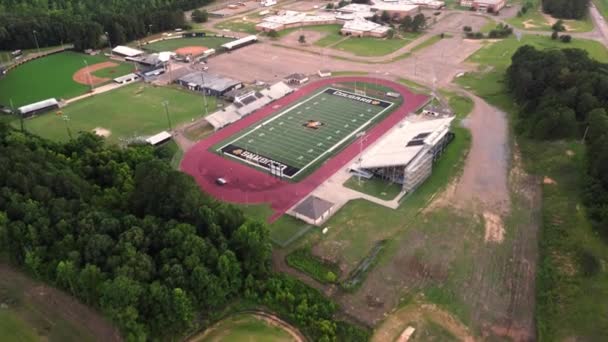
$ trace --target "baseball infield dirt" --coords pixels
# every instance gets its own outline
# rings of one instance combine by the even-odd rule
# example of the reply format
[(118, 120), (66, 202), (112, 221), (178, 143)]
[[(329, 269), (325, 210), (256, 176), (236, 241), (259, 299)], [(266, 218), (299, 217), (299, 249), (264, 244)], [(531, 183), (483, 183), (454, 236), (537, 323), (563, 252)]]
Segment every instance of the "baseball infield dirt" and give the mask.
[(118, 66), (118, 64), (113, 62), (109, 62), (104, 62), (95, 64), (81, 69), (74, 73), (73, 78), (75, 82), (89, 86), (92, 85), (98, 85), (106, 82), (110, 80), (109, 78), (98, 77), (91, 74), (98, 70), (114, 67)]
[(181, 55), (188, 55), (197, 56), (203, 54), (206, 50), (207, 52), (208, 48), (203, 46), (185, 46), (187, 47), (178, 48), (175, 52), (176, 54)]

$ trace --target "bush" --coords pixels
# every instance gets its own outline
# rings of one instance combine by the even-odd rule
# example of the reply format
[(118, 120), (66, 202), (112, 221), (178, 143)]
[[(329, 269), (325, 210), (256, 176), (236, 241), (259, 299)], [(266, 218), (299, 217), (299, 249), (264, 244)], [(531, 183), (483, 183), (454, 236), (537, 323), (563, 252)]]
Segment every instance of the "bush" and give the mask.
[(594, 276), (598, 274), (601, 268), (601, 264), (597, 257), (590, 252), (586, 250), (579, 251), (578, 259), (580, 267), (582, 274), (586, 277), (590, 277)]
[(569, 35), (562, 35), (560, 38), (560, 40), (564, 43), (570, 43), (572, 39), (573, 38)]
[(463, 29), (464, 32), (472, 32), (472, 27), (468, 26), (464, 26)]
[(323, 261), (312, 255), (308, 249), (302, 248), (303, 249), (298, 249), (291, 253), (286, 257), (286, 261), (289, 266), (299, 270), (307, 274), (316, 280), (322, 283), (335, 283), (338, 278), (339, 269), (336, 265), (329, 262)]
[(273, 38), (277, 38), (279, 35), (277, 31), (275, 30), (271, 30), (266, 34), (270, 37)]
[(327, 4), (325, 8), (329, 10), (333, 9), (334, 8), (334, 4), (331, 2)]
[(566, 31), (565, 25), (564, 25), (562, 20), (560, 19), (552, 25), (552, 30), (554, 31), (561, 32)]
[(558, 39), (559, 37), (559, 35), (557, 31), (553, 31), (552, 36), (551, 34), (551, 39), (554, 40)]
[(192, 12), (191, 17), (193, 21), (199, 23), (203, 23), (208, 21), (208, 12), (205, 10), (202, 11), (197, 9)]

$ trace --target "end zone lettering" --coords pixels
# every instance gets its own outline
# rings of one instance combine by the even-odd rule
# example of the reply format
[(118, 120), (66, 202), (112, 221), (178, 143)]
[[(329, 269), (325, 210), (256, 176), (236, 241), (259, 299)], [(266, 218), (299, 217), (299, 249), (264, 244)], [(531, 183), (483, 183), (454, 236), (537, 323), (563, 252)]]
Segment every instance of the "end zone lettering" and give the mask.
[(386, 108), (390, 106), (391, 103), (384, 101), (355, 94), (335, 89), (329, 88), (324, 92), (336, 96), (338, 96), (357, 101)]
[(261, 167), (274, 173), (280, 170), (280, 174), (281, 173), (286, 176), (291, 177), (297, 173), (300, 169), (279, 162), (272, 159), (256, 153), (247, 150), (241, 147), (231, 144), (230, 144), (221, 148), (221, 152), (228, 155), (235, 157), (244, 161)]

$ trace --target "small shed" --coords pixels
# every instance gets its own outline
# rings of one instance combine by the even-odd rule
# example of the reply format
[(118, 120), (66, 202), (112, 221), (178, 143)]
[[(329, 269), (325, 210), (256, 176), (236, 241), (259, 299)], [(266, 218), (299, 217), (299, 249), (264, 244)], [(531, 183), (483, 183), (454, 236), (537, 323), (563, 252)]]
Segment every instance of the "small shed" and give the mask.
[(169, 140), (172, 136), (169, 132), (165, 131), (163, 131), (146, 139), (146, 142), (154, 146), (160, 145), (161, 144)]
[(311, 224), (318, 225), (322, 223), (331, 215), (331, 211), (334, 205), (334, 203), (325, 200), (315, 196), (311, 195), (295, 207), (292, 211), (295, 217)]

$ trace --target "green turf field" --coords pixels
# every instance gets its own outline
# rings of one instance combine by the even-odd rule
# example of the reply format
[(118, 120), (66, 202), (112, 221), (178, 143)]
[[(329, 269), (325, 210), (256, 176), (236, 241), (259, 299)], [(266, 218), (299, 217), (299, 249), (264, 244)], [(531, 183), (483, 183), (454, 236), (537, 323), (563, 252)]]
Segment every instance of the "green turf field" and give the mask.
[[(11, 99), (15, 107), (54, 97), (66, 99), (80, 95), (88, 91), (89, 87), (73, 81), (72, 77), (75, 72), (86, 66), (84, 60), (90, 65), (110, 60), (104, 56), (91, 56), (74, 52), (63, 52), (28, 62), (14, 69), (0, 80), (0, 104), (9, 105)], [(117, 77), (130, 72), (130, 67), (122, 65), (112, 77)]]
[(193, 342), (216, 342), (225, 341), (236, 342), (240, 341), (259, 342), (284, 342), (295, 341), (292, 336), (280, 327), (273, 326), (258, 318), (251, 315), (244, 314), (240, 314), (228, 318), (220, 322), (211, 328), (207, 333), (200, 337), (192, 339)]
[[(80, 131), (91, 131), (95, 128), (100, 127), (108, 130), (112, 133), (108, 138), (108, 142), (115, 143), (120, 142), (122, 138), (152, 135), (168, 129), (169, 123), (163, 106), (160, 102), (168, 100), (170, 117), (173, 127), (203, 115), (203, 97), (185, 90), (165, 87), (155, 87), (137, 83), (73, 103), (62, 109), (63, 114), (69, 117), (68, 124), (70, 131), (74, 134)], [(40, 116), (25, 120), (25, 128), (32, 133), (54, 140), (64, 141), (68, 139), (66, 123), (61, 117), (51, 112)], [(216, 102), (214, 97), (207, 97), (209, 114), (215, 110)], [(15, 121), (13, 125), (18, 126), (19, 122)]]
[(395, 103), (355, 94), (352, 92), (335, 88), (323, 88), (307, 98), (278, 113), (260, 124), (221, 143), (216, 150), (223, 152), (225, 156), (235, 158), (248, 164), (268, 170), (272, 173), (274, 165), (281, 168), (284, 176), (292, 179), (324, 160), (354, 138), (357, 133), (366, 129), (374, 122), (397, 107)]
[(170, 39), (149, 44), (145, 45), (144, 49), (157, 52), (166, 51), (173, 51), (179, 48), (190, 46), (203, 46), (212, 49), (216, 49), (222, 45), (235, 39), (223, 37), (195, 37), (197, 38), (192, 38)]

